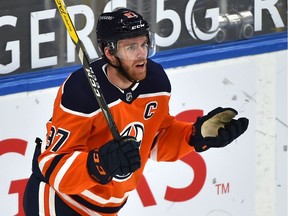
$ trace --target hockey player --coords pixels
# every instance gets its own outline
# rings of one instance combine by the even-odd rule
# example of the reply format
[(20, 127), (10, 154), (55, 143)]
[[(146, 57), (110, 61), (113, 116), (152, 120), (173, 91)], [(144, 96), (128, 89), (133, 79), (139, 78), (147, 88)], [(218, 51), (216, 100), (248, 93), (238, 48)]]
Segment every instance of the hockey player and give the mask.
[(24, 208), (27, 216), (46, 215), (71, 216), (78, 215), (115, 216), (126, 203), (129, 193), (135, 189), (141, 177), (145, 164), (149, 158), (159, 161), (175, 161), (192, 151), (202, 152), (212, 147), (224, 147), (245, 132), (248, 126), (248, 118), (233, 119), (237, 113), (233, 108), (223, 108), (219, 107), (197, 120), (194, 124), (178, 121), (169, 114), (169, 101), (171, 90), (170, 83), (162, 67), (148, 58), (153, 55), (155, 50), (154, 38), (147, 23), (140, 14), (128, 9), (122, 8), (109, 13), (103, 13), (99, 18), (96, 30), (98, 45), (103, 57), (95, 61), (91, 64), (121, 135), (122, 141), (114, 141), (107, 124), (89, 85), (83, 69), (73, 72), (60, 87), (54, 103), (53, 116), (47, 124), (47, 138), (44, 144), (38, 138), (33, 160), (32, 174), (25, 189)]

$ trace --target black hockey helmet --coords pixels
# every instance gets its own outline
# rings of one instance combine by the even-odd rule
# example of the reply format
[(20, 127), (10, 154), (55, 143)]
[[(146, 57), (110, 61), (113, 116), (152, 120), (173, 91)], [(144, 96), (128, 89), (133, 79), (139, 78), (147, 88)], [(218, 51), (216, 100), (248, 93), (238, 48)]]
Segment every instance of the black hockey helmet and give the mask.
[(149, 31), (149, 26), (147, 22), (143, 18), (140, 14), (130, 9), (124, 8), (117, 8), (111, 12), (102, 13), (99, 18), (96, 29), (97, 39), (98, 48), (103, 56), (103, 48), (108, 47), (111, 53), (117, 53), (117, 44), (119, 40), (123, 39), (132, 38), (145, 35), (148, 37), (149, 45), (149, 57), (155, 54), (155, 43), (154, 34)]

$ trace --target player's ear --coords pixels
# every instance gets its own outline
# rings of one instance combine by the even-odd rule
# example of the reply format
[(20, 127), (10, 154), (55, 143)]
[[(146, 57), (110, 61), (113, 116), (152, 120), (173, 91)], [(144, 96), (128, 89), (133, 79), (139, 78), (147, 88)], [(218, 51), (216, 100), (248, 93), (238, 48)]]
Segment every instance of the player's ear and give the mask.
[(104, 50), (104, 54), (109, 61), (114, 62), (116, 58), (115, 57), (111, 51), (111, 49), (110, 51), (108, 47), (105, 47)]

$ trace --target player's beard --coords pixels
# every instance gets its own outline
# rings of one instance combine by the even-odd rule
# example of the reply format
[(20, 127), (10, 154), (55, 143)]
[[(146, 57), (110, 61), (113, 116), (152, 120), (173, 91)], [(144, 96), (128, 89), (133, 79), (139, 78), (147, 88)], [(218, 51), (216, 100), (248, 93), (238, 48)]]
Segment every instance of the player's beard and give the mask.
[(146, 64), (147, 66), (147, 60), (140, 60), (136, 61), (132, 61), (134, 62), (130, 64), (123, 64), (123, 61), (121, 65), (123, 69), (127, 74), (129, 77), (135, 81), (140, 81), (146, 78), (147, 69)]

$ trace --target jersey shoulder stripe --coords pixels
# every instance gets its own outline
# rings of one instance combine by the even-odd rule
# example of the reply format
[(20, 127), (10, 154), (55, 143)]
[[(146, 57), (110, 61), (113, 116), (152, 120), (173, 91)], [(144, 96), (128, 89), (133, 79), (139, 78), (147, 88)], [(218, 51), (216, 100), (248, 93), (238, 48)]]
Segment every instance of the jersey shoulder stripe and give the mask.
[[(171, 87), (170, 82), (164, 70), (161, 65), (151, 60), (147, 60), (147, 74), (146, 78), (135, 85), (129, 89), (124, 91), (119, 89), (110, 82), (107, 77), (105, 70), (107, 65), (105, 61), (100, 59), (92, 63), (91, 65), (99, 83), (107, 105), (115, 103), (120, 99), (126, 103), (126, 94), (130, 92), (133, 98), (128, 102), (131, 103), (140, 95), (157, 93), (164, 92), (171, 93)], [(74, 112), (74, 114), (90, 117), (98, 112), (100, 108), (95, 97), (84, 72), (82, 68), (80, 68), (69, 76), (69, 77), (63, 85), (62, 95), (61, 102), (61, 108), (65, 111)]]

